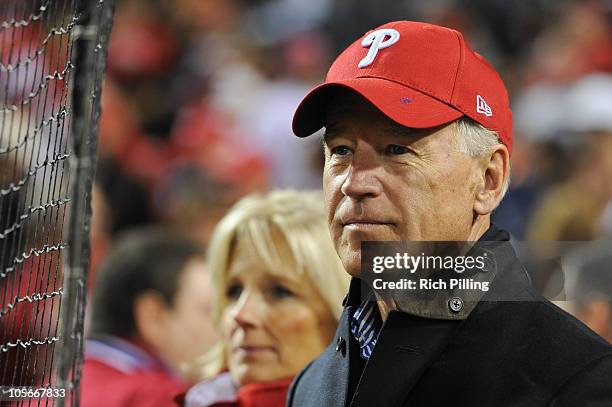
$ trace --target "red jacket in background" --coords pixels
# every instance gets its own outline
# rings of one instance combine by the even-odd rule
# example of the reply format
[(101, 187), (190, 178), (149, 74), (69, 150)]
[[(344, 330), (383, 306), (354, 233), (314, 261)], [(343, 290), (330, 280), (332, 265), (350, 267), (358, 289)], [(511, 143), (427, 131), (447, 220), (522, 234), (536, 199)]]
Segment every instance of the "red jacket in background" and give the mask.
[(187, 407), (285, 407), (287, 395), (292, 378), (269, 382), (253, 383), (238, 388), (228, 372), (224, 372), (212, 379), (198, 384), (189, 389), (186, 395), (182, 394), (176, 398), (178, 404)]
[(172, 398), (177, 392), (185, 391), (188, 385), (172, 374), (170, 370), (160, 361), (135, 344), (115, 337), (90, 339), (86, 342), (85, 355), (81, 385), (81, 406), (86, 407), (161, 407), (176, 406)]

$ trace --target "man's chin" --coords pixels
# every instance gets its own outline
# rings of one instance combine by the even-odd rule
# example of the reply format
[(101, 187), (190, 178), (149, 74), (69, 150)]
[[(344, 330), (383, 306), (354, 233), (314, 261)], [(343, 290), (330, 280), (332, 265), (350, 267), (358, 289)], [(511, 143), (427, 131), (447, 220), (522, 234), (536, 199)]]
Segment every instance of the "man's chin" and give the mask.
[(360, 278), (361, 274), (361, 255), (359, 251), (355, 252), (343, 253), (341, 257), (343, 265), (348, 274), (353, 277)]

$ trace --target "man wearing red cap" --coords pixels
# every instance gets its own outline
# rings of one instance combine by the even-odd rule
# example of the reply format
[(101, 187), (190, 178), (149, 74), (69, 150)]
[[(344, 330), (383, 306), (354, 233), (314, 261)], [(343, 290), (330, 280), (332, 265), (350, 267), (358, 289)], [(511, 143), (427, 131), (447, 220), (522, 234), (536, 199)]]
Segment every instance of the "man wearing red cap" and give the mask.
[[(478, 54), (471, 50), (459, 32), (435, 25), (404, 21), (389, 23), (367, 33), (346, 49), (332, 64), (325, 82), (307, 95), (294, 114), (293, 131), (300, 137), (306, 137), (325, 127), (325, 166), (323, 183), (330, 230), (346, 270), (353, 278), (333, 344), (296, 377), (288, 396), (288, 406), (607, 406), (612, 405), (612, 347), (604, 340), (533, 291), (525, 271), (508, 242), (509, 235), (491, 225), (490, 217), (508, 188), (512, 142), (512, 120), (507, 91), (495, 69)], [(362, 267), (362, 241), (443, 241), (490, 242), (494, 272), (479, 272), (475, 277), (491, 283), (491, 289), (475, 301), (467, 301), (460, 290), (441, 290), (429, 301), (402, 301), (368, 287)]]

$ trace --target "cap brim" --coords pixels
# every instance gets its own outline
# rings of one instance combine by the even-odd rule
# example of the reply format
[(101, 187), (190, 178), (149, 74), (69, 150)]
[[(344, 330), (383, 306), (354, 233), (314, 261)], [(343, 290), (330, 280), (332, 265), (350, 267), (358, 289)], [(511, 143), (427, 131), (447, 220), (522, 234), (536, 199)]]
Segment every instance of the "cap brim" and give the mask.
[(392, 120), (403, 126), (417, 128), (426, 128), (433, 127), (453, 121), (465, 114), (436, 99), (413, 89), (385, 79), (375, 78), (358, 78), (348, 80), (331, 82), (322, 84), (313, 89), (302, 101), (294, 114), (292, 128), (297, 137), (306, 137), (316, 132), (325, 126), (326, 115), (329, 104), (338, 89), (347, 89), (352, 90), (366, 99)]

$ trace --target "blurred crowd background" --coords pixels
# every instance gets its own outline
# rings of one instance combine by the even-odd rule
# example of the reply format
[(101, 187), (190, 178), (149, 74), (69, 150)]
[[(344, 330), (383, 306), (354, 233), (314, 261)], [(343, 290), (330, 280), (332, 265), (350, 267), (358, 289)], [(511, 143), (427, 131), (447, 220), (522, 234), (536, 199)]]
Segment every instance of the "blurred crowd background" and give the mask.
[[(118, 0), (108, 56), (108, 70), (104, 87), (97, 176), (94, 194), (94, 212), (92, 274), (119, 232), (136, 226), (159, 224), (175, 227), (206, 245), (216, 223), (237, 200), (248, 193), (283, 188), (309, 189), (321, 187), (322, 150), (316, 136), (303, 141), (291, 135), (291, 118), (298, 103), (311, 87), (323, 80), (327, 69), (338, 53), (366, 31), (387, 21), (404, 19), (426, 21), (455, 28), (464, 33), (472, 47), (487, 58), (500, 73), (509, 90), (514, 116), (514, 145), (511, 190), (493, 216), (495, 224), (510, 231), (517, 241), (587, 241), (612, 237), (612, 0), (445, 0), (413, 1), (381, 0), (374, 2), (351, 0)], [(552, 267), (536, 261), (540, 275), (533, 277), (539, 290), (550, 289), (551, 276), (559, 267), (559, 253), (568, 250), (557, 246)], [(604, 274), (595, 285), (600, 287), (608, 280)]]
[(367, 30), (393, 19), (423, 20), (462, 30), (475, 50), (488, 57), (508, 85), (513, 107), (515, 148), (512, 160), (512, 184), (510, 192), (496, 214), (495, 223), (510, 230), (516, 239), (588, 240), (612, 233), (612, 64), (612, 1), (537, 0), (526, 2), (519, 0), (438, 0), (430, 1), (280, 0), (118, 0), (108, 59), (108, 74), (104, 85), (97, 179), (94, 198), (94, 269), (118, 232), (141, 224), (162, 223), (177, 226), (206, 244), (211, 230), (230, 205), (249, 192), (283, 188), (318, 188), (321, 184), (322, 153), (317, 139), (299, 140), (291, 135), (291, 117), (299, 101), (313, 85), (323, 80), (327, 68), (341, 50)]
[[(391, 20), (420, 20), (455, 28), (463, 32), (473, 49), (485, 56), (498, 69), (509, 90), (514, 117), (514, 142), (510, 191), (494, 215), (495, 224), (510, 231), (518, 243), (548, 242), (540, 245), (547, 259), (528, 257), (540, 273), (532, 277), (537, 288), (553, 299), (563, 286), (567, 298), (598, 291), (604, 301), (585, 304), (572, 312), (609, 340), (612, 336), (612, 278), (603, 272), (612, 262), (612, 102), (612, 0), (376, 0), (117, 0), (114, 24), (108, 51), (107, 73), (103, 88), (97, 169), (93, 195), (92, 252), (88, 285), (94, 299), (96, 275), (119, 236), (132, 229), (167, 228), (196, 242), (204, 254), (215, 226), (233, 205), (248, 194), (288, 188), (302, 190), (320, 189), (323, 161), (321, 142), (315, 136), (302, 141), (291, 134), (291, 118), (301, 98), (316, 84), (323, 81), (327, 69), (340, 51), (368, 30)], [(182, 341), (201, 333), (184, 334), (186, 327), (202, 326), (191, 317), (207, 319), (210, 304), (189, 303), (184, 309), (199, 311), (167, 319), (177, 335), (164, 341), (189, 349)], [(554, 275), (561, 268), (576, 275), (593, 270), (589, 278), (571, 278), (557, 285)], [(61, 45), (49, 64), (58, 71), (67, 58)], [(597, 239), (609, 244), (577, 248), (561, 242), (590, 242)], [(121, 298), (128, 295), (108, 280), (106, 289)], [(211, 346), (205, 341), (194, 341), (200, 354)], [(9, 180), (7, 174), (0, 173), (4, 186)], [(184, 296), (191, 301), (198, 299), (190, 292)], [(197, 381), (199, 370), (187, 378)], [(157, 258), (143, 255), (142, 262)], [(192, 288), (203, 282), (183, 284)], [(158, 284), (166, 290), (166, 280)]]

